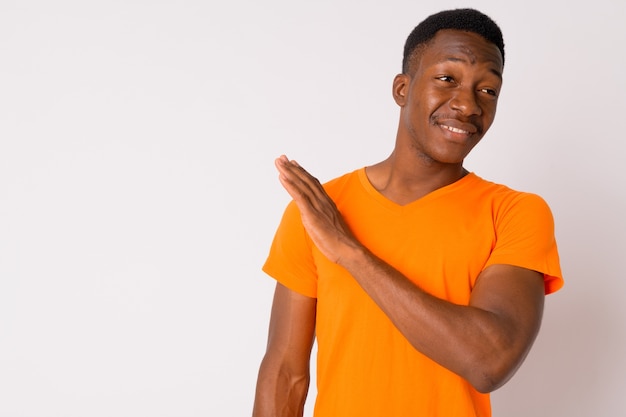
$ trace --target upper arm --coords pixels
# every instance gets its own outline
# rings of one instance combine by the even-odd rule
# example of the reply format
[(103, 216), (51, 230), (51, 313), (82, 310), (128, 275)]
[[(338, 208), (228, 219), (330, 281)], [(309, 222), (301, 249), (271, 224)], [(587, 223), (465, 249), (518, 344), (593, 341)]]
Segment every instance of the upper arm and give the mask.
[(490, 341), (498, 351), (500, 360), (494, 373), (499, 385), (507, 381), (514, 373), (522, 363), (530, 349), (538, 333), (542, 319), (545, 294), (544, 289), (543, 275), (537, 271), (510, 265), (498, 264), (487, 267), (480, 275), (470, 298), (470, 306), (480, 309), (490, 314), (496, 325)]
[(304, 296), (277, 282), (270, 321), (267, 350), (260, 367), (253, 411), (253, 416), (257, 417), (268, 416), (302, 416), (304, 404), (309, 384), (309, 361), (315, 333), (316, 299)]
[(297, 374), (308, 373), (310, 356), (315, 335), (316, 299), (302, 295), (277, 282), (274, 296), (270, 321), (266, 358), (276, 362), (282, 367), (287, 367), (292, 372)]

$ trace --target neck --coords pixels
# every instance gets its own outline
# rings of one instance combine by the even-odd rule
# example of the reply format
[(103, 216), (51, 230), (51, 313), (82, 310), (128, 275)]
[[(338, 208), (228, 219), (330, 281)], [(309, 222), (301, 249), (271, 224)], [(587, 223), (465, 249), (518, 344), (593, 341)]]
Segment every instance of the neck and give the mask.
[(374, 187), (386, 197), (397, 204), (404, 205), (416, 200), (438, 189), (451, 184), (464, 177), (469, 172), (463, 168), (462, 162), (454, 164), (445, 164), (412, 156), (401, 156), (408, 154), (395, 151), (387, 159), (375, 165), (366, 168), (366, 172), (369, 180)]

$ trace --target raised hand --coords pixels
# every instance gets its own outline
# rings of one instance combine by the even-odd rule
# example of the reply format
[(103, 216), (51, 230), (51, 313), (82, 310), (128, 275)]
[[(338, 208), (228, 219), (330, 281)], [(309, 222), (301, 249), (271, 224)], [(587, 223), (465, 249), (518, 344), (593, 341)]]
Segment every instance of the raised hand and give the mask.
[(313, 242), (326, 257), (333, 262), (340, 264), (350, 250), (362, 246), (356, 240), (345, 223), (335, 204), (325, 191), (319, 181), (293, 160), (289, 159), (283, 155), (275, 160), (275, 164), (279, 172), (279, 181), (294, 200), (301, 213), (303, 224)]

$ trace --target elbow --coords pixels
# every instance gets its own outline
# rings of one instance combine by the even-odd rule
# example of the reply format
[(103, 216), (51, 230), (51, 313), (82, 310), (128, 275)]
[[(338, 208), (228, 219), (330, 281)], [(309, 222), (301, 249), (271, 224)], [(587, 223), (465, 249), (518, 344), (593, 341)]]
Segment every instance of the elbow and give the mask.
[(486, 360), (474, 362), (479, 365), (472, 367), (466, 378), (467, 380), (478, 392), (486, 394), (494, 391), (503, 386), (514, 374), (521, 364), (522, 360), (514, 358), (506, 357), (509, 355), (499, 355)]
[(468, 375), (464, 378), (479, 392), (485, 394), (493, 392), (505, 384), (509, 380), (512, 373), (501, 370), (491, 369), (491, 366), (478, 366)]
[(483, 374), (468, 379), (471, 385), (479, 392), (483, 394), (487, 394), (492, 392), (501, 387), (507, 380), (507, 379), (488, 374)]
[(491, 342), (485, 348), (474, 351), (474, 354), (467, 357), (465, 378), (478, 392), (486, 394), (497, 390), (510, 380), (519, 368), (525, 359), (530, 349), (532, 343), (520, 343), (519, 339), (507, 337), (494, 337), (490, 338)]
[(484, 394), (493, 392), (504, 385), (515, 373), (523, 361), (525, 356), (524, 352), (519, 352), (515, 347), (509, 344), (501, 343), (493, 343), (487, 351), (482, 351), (468, 361), (465, 376), (466, 380), (479, 392)]
[(304, 406), (308, 391), (310, 379), (309, 368), (290, 367), (289, 365), (282, 362), (273, 360), (271, 356), (266, 355), (261, 364), (257, 382), (253, 411), (253, 416), (303, 415)]

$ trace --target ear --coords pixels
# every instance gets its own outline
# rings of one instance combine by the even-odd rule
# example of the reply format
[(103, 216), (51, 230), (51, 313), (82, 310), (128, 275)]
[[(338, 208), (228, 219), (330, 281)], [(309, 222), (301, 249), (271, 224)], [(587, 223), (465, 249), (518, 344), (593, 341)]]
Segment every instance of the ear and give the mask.
[(401, 107), (405, 105), (406, 103), (409, 85), (410, 81), (410, 77), (406, 74), (399, 74), (394, 77), (392, 91), (393, 97), (396, 103)]

